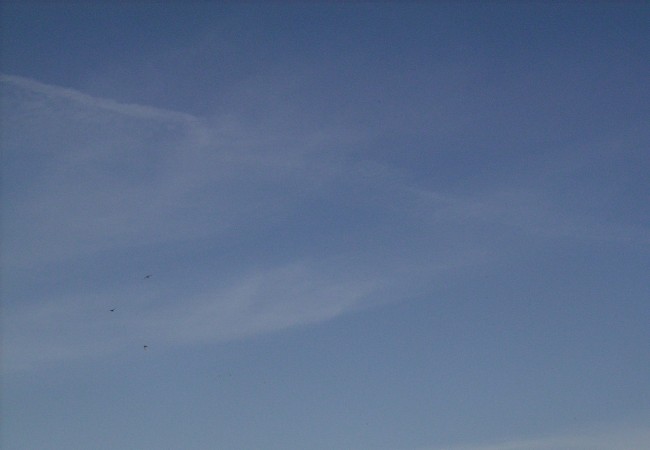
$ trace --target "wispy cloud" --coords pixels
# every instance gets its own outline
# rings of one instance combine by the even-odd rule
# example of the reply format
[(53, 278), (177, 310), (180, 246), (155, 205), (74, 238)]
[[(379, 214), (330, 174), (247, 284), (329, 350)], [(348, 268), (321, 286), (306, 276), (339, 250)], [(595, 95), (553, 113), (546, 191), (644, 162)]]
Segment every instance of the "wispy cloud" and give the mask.
[[(516, 190), (459, 194), (429, 190), (415, 184), (406, 173), (351, 151), (362, 137), (346, 130), (269, 129), (229, 117), (205, 118), (137, 105), (127, 105), (17, 77), (3, 76), (3, 207), (3, 264), (5, 281), (6, 367), (28, 367), (35, 363), (113, 351), (136, 340), (151, 339), (172, 345), (203, 340), (225, 340), (325, 320), (366, 305), (406, 298), (443, 273), (496, 256), (503, 250), (492, 242), (493, 225), (549, 237), (565, 235), (604, 239), (630, 229), (603, 227), (561, 211), (541, 196)], [(115, 313), (107, 323), (103, 314), (117, 302), (119, 311), (129, 311), (128, 319)], [(145, 285), (139, 276), (154, 267), (161, 274)], [(644, 230), (637, 230), (634, 238), (648, 241)]]
[[(5, 358), (8, 367), (29, 367), (32, 363), (70, 358), (110, 351), (136, 339), (148, 338), (169, 344), (206, 340), (225, 340), (327, 319), (365, 304), (388, 301), (389, 292), (404, 297), (417, 286), (416, 280), (465, 263), (464, 254), (478, 251), (442, 241), (410, 220), (405, 228), (399, 221), (418, 212), (400, 206), (396, 178), (380, 166), (318, 153), (347, 143), (348, 136), (302, 134), (261, 136), (259, 130), (155, 109), (117, 103), (15, 77), (3, 77), (5, 136), (4, 264), (7, 283)], [(153, 266), (163, 273), (146, 285), (129, 270), (150, 271)], [(185, 269), (182, 258), (194, 258), (191, 273)], [(106, 320), (106, 311), (118, 302), (118, 312)]]
[[(0, 82), (5, 83), (9, 89), (21, 89), (27, 92), (45, 97), (45, 99), (57, 101), (67, 100), (81, 106), (108, 112), (113, 112), (130, 117), (152, 120), (167, 121), (173, 121), (183, 123), (193, 123), (198, 122), (198, 119), (188, 114), (133, 104), (127, 104), (116, 102), (110, 99), (100, 98), (94, 97), (75, 90), (46, 84), (37, 81), (22, 77), (0, 74)], [(45, 106), (45, 101), (40, 104)]]
[(285, 201), (279, 181), (299, 177), (300, 161), (293, 155), (255, 152), (251, 136), (242, 137), (238, 131), (221, 130), (218, 123), (205, 124), (189, 115), (130, 105), (121, 105), (110, 100), (98, 99), (67, 89), (60, 89), (13, 77), (6, 77), (5, 120), (8, 132), (5, 137), (6, 169), (6, 231), (13, 239), (8, 239), (7, 259), (11, 265), (27, 265), (52, 258), (58, 259), (122, 245), (126, 246), (189, 238), (215, 233), (252, 216), (272, 217)]
[[(14, 369), (27, 368), (34, 364), (123, 351), (146, 342), (153, 348), (202, 341), (223, 341), (328, 319), (359, 305), (365, 297), (376, 292), (382, 286), (378, 280), (332, 279), (308, 269), (305, 265), (294, 264), (244, 275), (226, 286), (208, 285), (184, 294), (183, 298), (169, 301), (170, 289), (153, 286), (147, 290), (133, 286), (88, 295), (83, 298), (77, 295), (59, 296), (34, 305), (15, 308), (6, 325), (7, 346), (5, 356)], [(132, 301), (116, 303), (115, 295), (121, 295)], [(109, 311), (109, 306), (115, 308), (114, 312)]]
[(434, 221), (447, 220), (472, 220), (501, 225), (523, 233), (541, 237), (577, 239), (583, 241), (605, 241), (648, 245), (650, 241), (650, 230), (636, 224), (626, 224), (616, 220), (600, 220), (593, 215), (568, 211), (554, 202), (547, 193), (533, 190), (517, 189), (476, 194), (472, 196), (451, 196), (419, 189), (412, 189), (413, 197), (423, 204), (425, 209), (432, 211), (430, 219)]

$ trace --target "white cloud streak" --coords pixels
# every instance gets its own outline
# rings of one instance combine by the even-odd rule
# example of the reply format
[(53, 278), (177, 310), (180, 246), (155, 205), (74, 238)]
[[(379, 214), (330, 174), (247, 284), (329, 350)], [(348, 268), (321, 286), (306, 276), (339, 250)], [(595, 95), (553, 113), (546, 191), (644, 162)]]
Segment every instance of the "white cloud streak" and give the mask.
[[(206, 119), (175, 112), (111, 101), (13, 76), (2, 76), (4, 133), (3, 262), (5, 282), (5, 368), (28, 368), (41, 363), (109, 353), (146, 338), (171, 345), (209, 340), (222, 341), (329, 319), (352, 309), (407, 297), (445, 272), (492, 257), (495, 250), (488, 236), (466, 234), (459, 225), (493, 223), (530, 232), (542, 229), (552, 234), (580, 235), (589, 225), (569, 226), (571, 219), (520, 195), (485, 193), (469, 198), (415, 188), (403, 175), (384, 165), (352, 158), (346, 150), (360, 138), (356, 133), (266, 130), (229, 119)], [(136, 262), (155, 264), (167, 276), (148, 284), (125, 280), (123, 267)], [(181, 255), (204, 255), (191, 274), (183, 267)], [(66, 278), (68, 272), (88, 277), (87, 265), (104, 271), (87, 282)], [(129, 311), (128, 319), (115, 313), (107, 323), (104, 315), (120, 298), (120, 309)], [(205, 245), (221, 249), (233, 244), (237, 249), (226, 255), (204, 251)]]
[[(391, 209), (393, 187), (379, 168), (368, 170), (353, 162), (337, 162), (316, 154), (323, 146), (342, 145), (346, 138), (306, 135), (264, 138), (255, 131), (172, 112), (118, 103), (16, 77), (2, 77), (4, 94), (3, 115), (9, 131), (3, 138), (5, 150), (4, 265), (9, 287), (5, 315), (5, 367), (27, 368), (35, 364), (110, 352), (145, 338), (170, 345), (205, 340), (226, 340), (328, 319), (363, 305), (388, 300), (386, 292), (409, 292), (408, 281), (460, 264), (459, 251), (450, 248), (433, 258), (426, 247), (436, 245), (425, 231), (404, 230), (396, 245), (382, 243), (381, 233), (393, 233), (388, 225), (404, 211)], [(126, 281), (119, 269), (133, 253), (151, 262), (148, 252), (176, 245), (199, 251), (203, 241), (224, 246), (234, 239), (244, 243), (245, 250), (228, 256), (241, 266), (225, 277), (209, 267), (188, 275), (172, 260), (155, 262), (169, 277), (147, 284)], [(256, 259), (254, 242), (266, 233), (263, 243), (278, 237), (277, 248), (296, 248), (281, 259), (273, 255)], [(107, 274), (91, 275), (93, 282), (68, 278), (67, 272), (87, 276), (84, 266), (90, 262)], [(29, 288), (30, 276), (51, 280), (49, 287)], [(119, 298), (119, 311), (128, 311), (129, 320), (118, 314), (104, 317)], [(227, 265), (222, 256), (209, 255), (207, 264)], [(268, 231), (276, 228), (286, 234), (282, 238)], [(300, 234), (303, 243), (296, 247), (292, 240)], [(250, 259), (253, 265), (238, 263)]]
[[(4, 356), (11, 364), (11, 369), (26, 369), (36, 364), (60, 361), (127, 350), (137, 344), (148, 343), (152, 348), (206, 341), (225, 341), (281, 329), (299, 324), (306, 324), (332, 318), (358, 305), (362, 299), (379, 288), (379, 282), (329, 279), (299, 264), (260, 271), (245, 276), (226, 287), (207, 286), (175, 302), (167, 302), (161, 305), (159, 295), (166, 295), (165, 289), (152, 288), (148, 292), (132, 285), (117, 291), (93, 294), (82, 299), (76, 296), (66, 296), (51, 299), (47, 302), (21, 308), (9, 317), (5, 326), (7, 348)], [(130, 297), (139, 296), (136, 301), (120, 304), (113, 313), (106, 308), (99, 310), (96, 305), (115, 305), (115, 294)]]
[(9, 86), (22, 89), (36, 94), (40, 94), (51, 100), (59, 101), (64, 98), (81, 106), (93, 109), (98, 109), (102, 111), (111, 112), (130, 117), (143, 119), (165, 121), (173, 121), (181, 123), (199, 123), (199, 120), (192, 115), (139, 105), (133, 104), (127, 104), (116, 102), (110, 99), (98, 98), (83, 93), (76, 90), (53, 86), (22, 77), (0, 74), (0, 82), (5, 83)]

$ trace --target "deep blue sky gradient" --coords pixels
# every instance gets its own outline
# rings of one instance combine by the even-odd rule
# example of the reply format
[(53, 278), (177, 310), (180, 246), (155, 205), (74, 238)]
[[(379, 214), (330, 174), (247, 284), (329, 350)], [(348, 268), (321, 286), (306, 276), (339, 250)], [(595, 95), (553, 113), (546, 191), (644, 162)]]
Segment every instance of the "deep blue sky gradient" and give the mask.
[(650, 228), (650, 109), (650, 7), (645, 2), (387, 2), (383, 3), (253, 2), (2, 2), (2, 106), (2, 447), (8, 449), (338, 449), (445, 450), (650, 448)]

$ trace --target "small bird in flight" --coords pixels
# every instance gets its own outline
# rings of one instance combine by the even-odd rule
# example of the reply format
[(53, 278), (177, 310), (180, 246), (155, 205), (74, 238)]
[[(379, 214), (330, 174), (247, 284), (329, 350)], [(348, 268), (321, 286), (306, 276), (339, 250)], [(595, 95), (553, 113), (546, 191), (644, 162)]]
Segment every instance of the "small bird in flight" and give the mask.
[(144, 350), (147, 350), (149, 348), (147, 347), (149, 346), (145, 345), (143, 346)]
[(143, 278), (147, 279), (151, 278), (152, 275), (150, 274), (147, 275)]
[(109, 310), (110, 312), (114, 312), (115, 310), (115, 308)]

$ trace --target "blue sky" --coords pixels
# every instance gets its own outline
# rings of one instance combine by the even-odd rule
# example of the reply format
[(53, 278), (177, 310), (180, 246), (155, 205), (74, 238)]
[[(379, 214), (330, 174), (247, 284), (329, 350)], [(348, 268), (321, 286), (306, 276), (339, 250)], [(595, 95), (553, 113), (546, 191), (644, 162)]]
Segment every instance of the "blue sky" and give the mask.
[(2, 446), (6, 449), (131, 449), (574, 450), (650, 448), (650, 202), (650, 127), (650, 7), (645, 3), (419, 2), (371, 3), (2, 2), (2, 172)]

